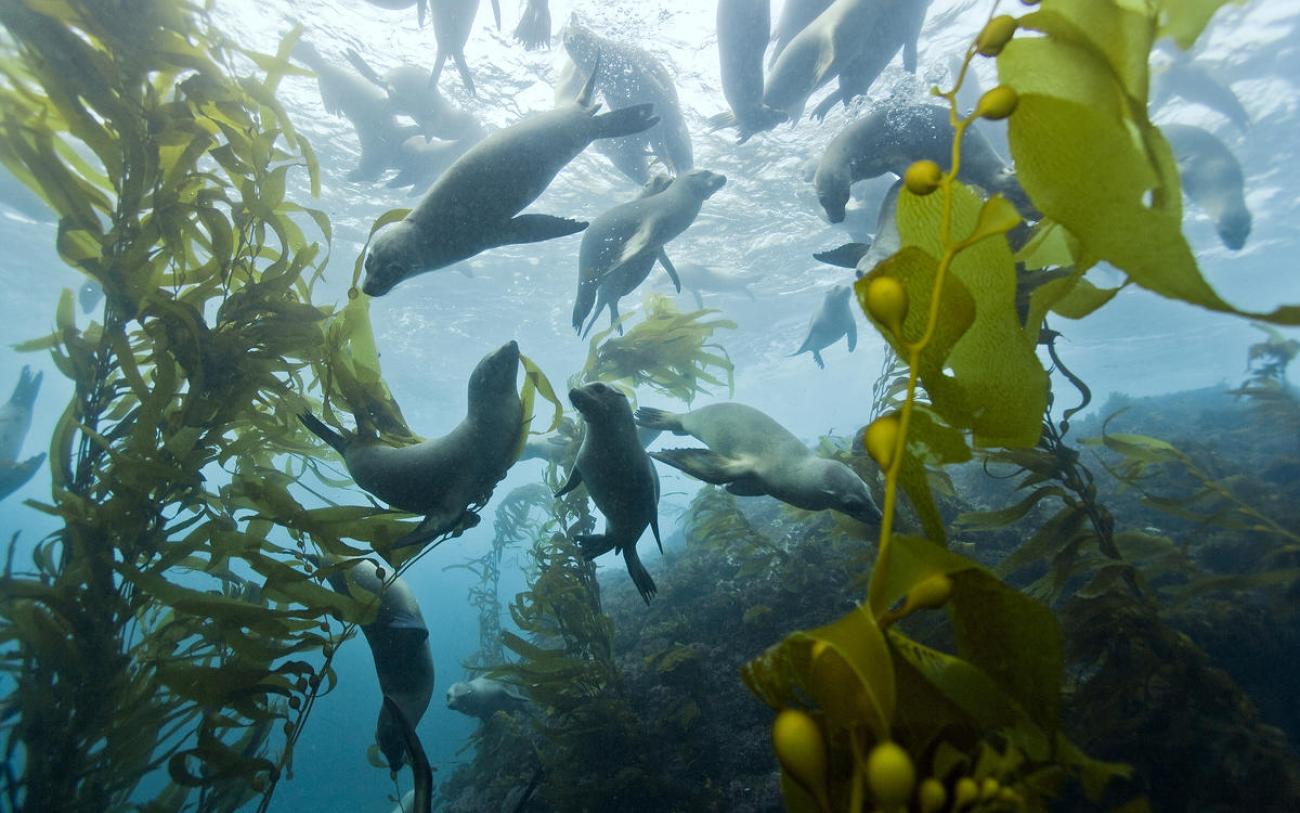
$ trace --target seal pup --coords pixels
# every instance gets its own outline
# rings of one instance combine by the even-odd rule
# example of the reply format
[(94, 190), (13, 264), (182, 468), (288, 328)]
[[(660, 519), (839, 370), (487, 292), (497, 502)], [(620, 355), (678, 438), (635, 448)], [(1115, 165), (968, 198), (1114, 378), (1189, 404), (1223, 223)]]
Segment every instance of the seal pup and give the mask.
[(584, 556), (590, 559), (612, 550), (623, 555), (628, 572), (646, 605), (657, 591), (654, 581), (639, 559), (635, 545), (649, 525), (662, 555), (662, 546), (657, 519), (659, 484), (653, 463), (641, 444), (627, 397), (621, 392), (599, 381), (569, 391), (569, 399), (586, 421), (584, 437), (569, 478), (555, 496), (562, 496), (583, 484), (606, 520), (605, 534), (581, 534), (576, 537)]
[[(618, 299), (632, 292), (648, 276), (656, 260), (661, 260), (680, 292), (680, 283), (664, 251), (664, 246), (687, 229), (697, 217), (704, 202), (726, 183), (725, 176), (705, 170), (693, 170), (674, 179), (666, 190), (615, 207), (596, 218), (584, 234), (579, 255), (579, 284), (572, 317), (573, 327), (585, 336), (591, 329), (601, 311), (608, 306), (612, 325), (618, 321)], [(595, 311), (584, 329), (583, 323), (595, 302)]]
[(768, 59), (768, 67), (772, 66), (794, 37), (831, 5), (832, 0), (785, 0), (781, 6), (781, 13), (772, 32), (772, 39), (775, 43)]
[(519, 710), (528, 704), (528, 699), (517, 692), (514, 687), (501, 681), (489, 678), (479, 677), (471, 680), (454, 683), (448, 689), (446, 695), (446, 707), (465, 715), (485, 719), (492, 717), (498, 711), (509, 712)]
[(794, 37), (773, 64), (765, 86), (764, 105), (787, 115), (792, 122), (798, 120), (810, 95), (833, 79), (846, 72), (861, 71), (860, 65), (876, 50), (895, 46), (889, 51), (890, 59), (902, 43), (903, 34), (898, 21), (913, 11), (912, 4), (923, 0), (836, 0)]
[(646, 131), (641, 144), (647, 144), (673, 174), (682, 174), (693, 168), (693, 150), (691, 140), (672, 77), (661, 63), (647, 51), (632, 45), (618, 42), (598, 35), (586, 27), (573, 15), (563, 33), (563, 45), (570, 56), (583, 72), (593, 72), (598, 55), (604, 67), (597, 85), (609, 106), (617, 108), (650, 102), (660, 119), (658, 125)]
[(709, 121), (712, 130), (735, 126), (738, 131), (738, 143), (745, 143), (753, 134), (775, 127), (786, 116), (763, 105), (764, 85), (763, 57), (770, 37), (770, 0), (719, 0), (716, 17), (716, 27), (723, 93), (732, 112), (714, 115)]
[(482, 358), (469, 378), (467, 415), (449, 434), (404, 447), (387, 446), (374, 437), (356, 435), (344, 437), (307, 412), (298, 416), (305, 426), (343, 456), (346, 467), (358, 486), (396, 509), (426, 516), (418, 528), (393, 545), (397, 548), (424, 543), (456, 528), (461, 523), (477, 524), (478, 519), (472, 510), (485, 504), (514, 461), (520, 435), (525, 430), (522, 405), (515, 387), (520, 359), (518, 345), (513, 340)]
[(381, 76), (355, 49), (349, 48), (346, 54), (347, 59), (360, 74), (387, 94), (391, 114), (411, 116), (427, 139), (437, 138), (454, 141), (465, 140), (476, 141), (482, 138), (485, 131), (475, 116), (452, 103), (435, 87), (428, 84), (426, 71), (416, 65), (402, 64), (387, 71)]
[(706, 266), (691, 263), (677, 265), (678, 275), (682, 288), (692, 294), (698, 309), (704, 309), (702, 292), (729, 293), (742, 294), (752, 300), (757, 298), (748, 286), (761, 280), (763, 274), (749, 273), (725, 274)]
[(858, 57), (839, 71), (837, 89), (826, 97), (814, 108), (813, 117), (821, 122), (838, 101), (847, 107), (854, 98), (867, 93), (871, 85), (901, 50), (903, 66), (908, 73), (916, 73), (918, 42), (930, 0), (878, 0), (876, 21), (871, 30), (870, 41), (860, 44)]
[(514, 38), (530, 51), (542, 48), (549, 48), (551, 36), (551, 20), (549, 6), (549, 0), (526, 0), (526, 4), (514, 33)]
[(864, 523), (878, 522), (882, 516), (865, 484), (846, 464), (813, 455), (793, 434), (761, 411), (740, 403), (726, 402), (679, 414), (643, 407), (635, 411), (638, 425), (693, 436), (704, 443), (708, 449), (684, 448), (651, 452), (650, 456), (706, 482), (725, 486), (728, 491), (739, 496), (768, 495), (799, 508), (812, 511), (834, 509)]
[[(370, 559), (361, 559), (345, 571), (331, 567), (326, 578), (335, 591), (365, 602), (366, 594), (379, 596), (378, 611), (373, 622), (360, 627), (372, 653), (381, 692), (395, 702), (411, 725), (417, 725), (431, 701), (435, 680), (435, 668), (429, 643), (429, 632), (413, 592), (406, 581), (400, 577), (386, 583), (379, 567)], [(397, 771), (406, 763), (408, 756), (398, 721), (385, 706), (379, 713), (375, 738), (391, 770)], [(352, 584), (364, 591), (363, 595), (353, 596)]]
[(323, 104), (328, 114), (345, 116), (352, 125), (360, 146), (359, 164), (345, 177), (352, 181), (372, 181), (378, 179), (392, 164), (402, 142), (420, 132), (416, 126), (400, 126), (390, 111), (388, 96), (369, 80), (326, 61), (311, 43), (300, 42), (294, 47), (293, 56), (315, 72)]
[[(852, 183), (891, 172), (900, 176), (915, 160), (932, 159), (946, 169), (950, 162), (953, 132), (947, 107), (920, 103), (883, 107), (848, 125), (832, 140), (818, 163), (813, 182), (819, 202), (831, 224), (843, 221)], [(963, 140), (960, 179), (1003, 194), (1018, 205), (1029, 205), (1012, 172), (978, 131), (969, 131)]]
[[(465, 57), (464, 48), (470, 36), (481, 0), (433, 0), (431, 9), (437, 52), (434, 67), (428, 81), (429, 85), (436, 86), (446, 61), (450, 56), (458, 71), (463, 85), (470, 96), (477, 96), (473, 77)], [(498, 0), (491, 0), (497, 28), (501, 28), (501, 14)]]
[(1233, 153), (1222, 141), (1204, 129), (1187, 125), (1170, 124), (1160, 127), (1173, 151), (1178, 164), (1183, 190), (1191, 201), (1199, 206), (1215, 221), (1217, 233), (1225, 246), (1234, 251), (1243, 247), (1251, 231), (1252, 217), (1244, 199), (1244, 176), (1240, 165)]
[(623, 136), (644, 131), (657, 121), (648, 103), (598, 115), (590, 103), (597, 71), (593, 71), (577, 101), (526, 118), (511, 126), (495, 132), (470, 148), (434, 183), (414, 210), (404, 219), (376, 235), (365, 261), (364, 293), (379, 297), (410, 276), (445, 267), (491, 248), (508, 244), (538, 242), (573, 234), (586, 228), (586, 223), (544, 214), (517, 214), (542, 194), (557, 173), (595, 139)]
[(832, 345), (842, 337), (847, 337), (848, 352), (853, 352), (856, 346), (857, 338), (856, 322), (850, 305), (852, 290), (850, 286), (836, 284), (825, 295), (822, 303), (810, 322), (806, 338), (800, 347), (791, 357), (810, 351), (819, 369), (825, 369), (825, 364), (819, 351)]
[(34, 406), (43, 378), (43, 372), (37, 372), (33, 377), (28, 366), (24, 365), (10, 399), (0, 409), (0, 499), (7, 497), (27, 483), (36, 473), (46, 456), (43, 452), (21, 462), (17, 459), (30, 428)]

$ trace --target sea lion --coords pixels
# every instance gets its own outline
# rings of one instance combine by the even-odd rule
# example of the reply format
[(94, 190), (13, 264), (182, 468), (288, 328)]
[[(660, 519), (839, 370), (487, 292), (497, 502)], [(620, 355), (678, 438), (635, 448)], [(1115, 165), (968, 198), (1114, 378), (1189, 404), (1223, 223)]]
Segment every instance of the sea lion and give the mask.
[(864, 61), (878, 59), (877, 53), (887, 50), (891, 58), (902, 44), (915, 3), (926, 0), (836, 0), (798, 33), (775, 61), (766, 83), (764, 105), (783, 113), (793, 122), (799, 119), (809, 96), (832, 79), (846, 72), (853, 78), (855, 71), (862, 75)]
[(551, 36), (551, 20), (548, 0), (526, 0), (526, 5), (519, 22), (514, 32), (514, 38), (522, 44), (526, 50), (535, 50), (539, 48), (549, 48)]
[(732, 112), (719, 114), (709, 119), (712, 130), (735, 126), (738, 131), (738, 143), (744, 143), (755, 133), (773, 128), (785, 118), (784, 114), (767, 108), (763, 105), (764, 85), (763, 56), (770, 37), (770, 0), (718, 0), (716, 22), (722, 89)]
[[(656, 260), (660, 260), (680, 287), (664, 249), (665, 245), (688, 228), (698, 215), (703, 203), (727, 182), (725, 176), (704, 170), (694, 170), (672, 181), (666, 190), (619, 205), (596, 218), (584, 235), (579, 254), (579, 285), (573, 312), (573, 326), (585, 336), (602, 310), (608, 306), (612, 325), (618, 321), (618, 300), (632, 291), (647, 277)], [(592, 310), (593, 301), (597, 306), (584, 331), (583, 322)]]
[[(648, 159), (654, 155), (649, 150), (646, 138), (641, 133), (629, 136), (601, 139), (593, 142), (593, 148), (607, 158), (620, 173), (637, 184), (642, 186), (649, 181)], [(580, 95), (585, 80), (576, 63), (565, 57), (554, 90), (555, 105), (572, 101)]]
[(1175, 96), (1203, 105), (1224, 115), (1240, 130), (1244, 132), (1250, 129), (1251, 121), (1249, 114), (1231, 88), (1215, 79), (1207, 70), (1184, 55), (1178, 55), (1164, 70), (1153, 73), (1150, 106), (1154, 109), (1161, 107)]
[[(428, 81), (429, 85), (436, 86), (446, 61), (450, 57), (456, 66), (466, 91), (472, 96), (477, 96), (473, 77), (464, 54), (464, 48), (470, 36), (481, 0), (433, 0), (431, 9), (437, 52), (434, 67)], [(502, 27), (499, 0), (491, 0), (497, 28)]]
[(479, 677), (471, 680), (454, 683), (448, 689), (446, 695), (446, 707), (465, 715), (485, 719), (492, 717), (498, 711), (509, 712), (519, 710), (528, 704), (528, 699), (520, 694), (515, 688), (501, 681), (488, 678)]
[(693, 168), (693, 148), (672, 77), (657, 59), (641, 48), (602, 37), (582, 25), (574, 14), (563, 34), (563, 45), (573, 61), (585, 72), (592, 72), (598, 56), (604, 65), (598, 84), (607, 103), (616, 108), (651, 102), (660, 120), (658, 125), (646, 131), (641, 144), (649, 143), (651, 149), (673, 174), (682, 174)]
[(900, 178), (890, 186), (881, 202), (875, 224), (874, 238), (870, 241), (849, 243), (832, 250), (814, 254), (815, 259), (836, 266), (857, 269), (859, 278), (868, 273), (881, 261), (896, 253), (901, 248), (901, 239), (897, 225), (897, 200), (904, 183)]
[(474, 115), (458, 107), (443, 96), (436, 86), (429, 85), (426, 71), (415, 65), (403, 64), (386, 71), (382, 76), (370, 66), (356, 50), (349, 48), (345, 56), (360, 74), (387, 94), (390, 114), (411, 116), (427, 139), (437, 138), (453, 141), (478, 141), (486, 132)]
[(372, 296), (382, 296), (404, 279), (463, 260), (490, 248), (507, 244), (537, 242), (569, 235), (586, 228), (587, 223), (541, 214), (517, 214), (539, 197), (558, 172), (594, 140), (642, 132), (657, 121), (649, 104), (629, 107), (598, 116), (590, 103), (596, 71), (577, 100), (547, 112), (532, 115), (483, 139), (467, 151), (431, 187), (421, 201), (405, 219), (376, 235), (366, 258), (364, 292)]
[(447, 141), (443, 140), (427, 141), (423, 136), (413, 136), (402, 143), (400, 151), (396, 157), (395, 166), (399, 172), (385, 184), (388, 188), (412, 187), (412, 193), (425, 191), (435, 180), (476, 142), (472, 141)]
[(584, 438), (569, 478), (555, 496), (562, 496), (580, 485), (586, 485), (589, 494), (606, 520), (605, 534), (581, 534), (576, 537), (584, 556), (590, 559), (612, 550), (623, 555), (628, 572), (646, 605), (657, 591), (654, 581), (639, 559), (635, 545), (649, 525), (662, 554), (657, 518), (659, 486), (653, 464), (640, 442), (627, 397), (621, 392), (600, 382), (569, 390), (569, 399), (586, 421)]
[[(883, 107), (850, 124), (831, 141), (817, 166), (814, 183), (819, 202), (831, 224), (843, 221), (852, 183), (890, 172), (900, 176), (915, 160), (932, 159), (946, 170), (951, 158), (953, 130), (949, 121), (949, 109), (943, 106), (920, 103)], [(963, 140), (960, 179), (1003, 194), (1019, 205), (1027, 206), (1028, 202), (1010, 170), (978, 131), (969, 131)]]
[(636, 410), (636, 421), (640, 426), (691, 435), (704, 443), (708, 449), (683, 448), (652, 452), (650, 456), (704, 481), (725, 486), (728, 491), (739, 496), (768, 495), (796, 507), (808, 510), (834, 509), (864, 523), (878, 522), (882, 516), (864, 482), (844, 463), (815, 456), (794, 435), (760, 410), (738, 403), (719, 403), (681, 414), (645, 407)]
[(849, 353), (856, 348), (857, 336), (856, 322), (850, 304), (852, 297), (852, 290), (850, 286), (836, 284), (827, 292), (820, 307), (811, 320), (806, 338), (800, 347), (791, 357), (810, 351), (818, 367), (824, 370), (825, 364), (819, 351), (832, 345), (846, 335)]
[(869, 43), (861, 43), (858, 57), (839, 71), (838, 88), (819, 103), (812, 114), (819, 121), (824, 119), (836, 102), (841, 102), (847, 107), (853, 99), (866, 93), (871, 85), (890, 63), (901, 48), (904, 69), (911, 74), (916, 73), (918, 41), (930, 0), (879, 0), (878, 12)]
[(1243, 247), (1251, 231), (1252, 217), (1244, 199), (1244, 178), (1241, 166), (1232, 152), (1223, 142), (1206, 130), (1189, 125), (1170, 124), (1160, 127), (1173, 150), (1177, 161), (1183, 189), (1189, 199), (1205, 211), (1215, 222), (1217, 231), (1224, 245), (1234, 251)]
[(294, 47), (293, 56), (316, 73), (323, 104), (328, 114), (345, 116), (352, 125), (360, 145), (360, 159), (358, 165), (346, 177), (353, 181), (374, 181), (392, 165), (403, 141), (420, 131), (414, 126), (400, 126), (390, 111), (388, 96), (371, 82), (364, 78), (326, 61), (310, 43), (300, 42)]
[(512, 465), (521, 432), (525, 431), (522, 405), (515, 387), (520, 359), (518, 345), (513, 340), (481, 359), (469, 378), (467, 415), (449, 434), (404, 447), (383, 445), (377, 438), (355, 435), (345, 438), (307, 412), (299, 416), (306, 427), (341, 454), (349, 472), (359, 487), (399, 510), (426, 515), (419, 528), (393, 545), (398, 548), (422, 543), (438, 537), (464, 523), (477, 524), (478, 518), (472, 511), (486, 503), (496, 485)]
[[(374, 621), (361, 627), (371, 651), (381, 692), (395, 702), (410, 725), (416, 725), (426, 711), (432, 696), (435, 680), (435, 668), (429, 643), (429, 632), (411, 587), (400, 577), (386, 583), (378, 565), (368, 559), (361, 559), (345, 571), (331, 568), (326, 578), (333, 589), (345, 595), (352, 595), (351, 584), (365, 593), (354, 597), (365, 602), (368, 593), (379, 597), (378, 611)], [(408, 757), (400, 725), (385, 706), (379, 713), (376, 730), (376, 740), (391, 770), (397, 771), (407, 762)]]
[(773, 65), (794, 37), (831, 5), (832, 0), (785, 0), (781, 6), (781, 13), (772, 32), (772, 38), (775, 44), (768, 59), (769, 68)]
[(9, 401), (0, 407), (0, 499), (7, 497), (27, 483), (36, 473), (47, 455), (42, 452), (20, 463), (17, 459), (30, 428), (34, 405), (43, 377), (43, 372), (38, 372), (33, 376), (25, 364)]
[(748, 286), (756, 283), (762, 278), (762, 274), (748, 273), (724, 274), (706, 266), (695, 264), (682, 264), (677, 266), (678, 274), (682, 288), (692, 294), (698, 308), (704, 309), (702, 292), (731, 293), (743, 294), (752, 300), (757, 299)]

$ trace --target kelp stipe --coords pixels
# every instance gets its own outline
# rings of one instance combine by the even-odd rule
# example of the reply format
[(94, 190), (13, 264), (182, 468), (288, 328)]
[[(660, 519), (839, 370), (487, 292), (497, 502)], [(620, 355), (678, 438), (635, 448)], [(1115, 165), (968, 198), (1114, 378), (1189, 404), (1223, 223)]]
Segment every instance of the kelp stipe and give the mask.
[[(833, 624), (794, 634), (745, 667), (743, 677), (758, 697), (782, 712), (773, 733), (787, 809), (798, 811), (858, 810), (872, 796), (878, 805), (959, 809), (979, 799), (1017, 808), (1044, 809), (1065, 778), (1074, 777), (1094, 799), (1123, 767), (1091, 761), (1063, 738), (1059, 722), (1064, 653), (1060, 627), (1048, 607), (1007, 587), (992, 574), (941, 547), (946, 536), (921, 465), (968, 460), (971, 447), (1014, 451), (1041, 443), (1049, 380), (1033, 350), (1049, 309), (1080, 319), (1114, 297), (1082, 279), (1088, 268), (1105, 258), (1149, 290), (1215, 310), (1238, 313), (1204, 283), (1181, 233), (1179, 183), (1167, 146), (1146, 115), (1146, 61), (1158, 29), (1189, 46), (1220, 2), (1189, 12), (1182, 4), (1154, 3), (1138, 11), (1115, 2), (1046, 1), (1023, 18), (993, 17), (965, 57), (954, 89), (946, 93), (955, 134), (950, 175), (924, 160), (908, 170), (897, 208), (902, 249), (863, 276), (856, 287), (861, 306), (908, 367), (906, 395), (898, 410), (876, 416), (864, 435), (866, 449), (886, 473), (884, 518), (866, 603)], [(1019, 227), (1020, 213), (999, 195), (986, 200), (955, 181), (962, 135), (972, 119), (959, 118), (954, 97), (975, 54), (998, 58), (1002, 84), (982, 96), (974, 115), (1009, 119), (1018, 176), (1041, 218), (1018, 257), (1003, 236)], [(895, 624), (910, 613), (948, 607), (956, 655), (925, 646), (900, 633)], [(1079, 521), (1093, 520), (1103, 547), (1136, 588), (1103, 515), (1078, 471), (1060, 470), (1083, 501), (1066, 509)], [(916, 504), (927, 539), (894, 532), (899, 486)], [(1024, 274), (1049, 265), (1068, 265), (1073, 271), (1026, 281)], [(1285, 306), (1261, 318), (1295, 324), (1300, 310)], [(1057, 435), (1044, 454), (1067, 454)], [(1019, 26), (1046, 36), (1012, 39)], [(924, 408), (915, 400), (920, 384), (930, 400)]]

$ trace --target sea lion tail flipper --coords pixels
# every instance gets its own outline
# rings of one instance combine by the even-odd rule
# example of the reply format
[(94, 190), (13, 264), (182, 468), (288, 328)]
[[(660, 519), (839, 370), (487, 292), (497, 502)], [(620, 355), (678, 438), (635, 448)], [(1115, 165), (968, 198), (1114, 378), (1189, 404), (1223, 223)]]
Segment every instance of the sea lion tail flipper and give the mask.
[(579, 545), (583, 556), (587, 559), (595, 558), (614, 549), (614, 543), (608, 534), (577, 534), (574, 539)]
[(346, 442), (342, 435), (332, 429), (317, 418), (310, 412), (303, 412), (298, 416), (301, 423), (310, 431), (340, 454), (344, 454)]
[(37, 397), (43, 378), (43, 372), (39, 371), (33, 376), (28, 365), (24, 365), (20, 373), (20, 377), (8, 403), (31, 410)]
[(698, 308), (700, 310), (704, 309), (704, 305), (701, 292), (699, 288), (691, 289)]
[(646, 130), (658, 123), (659, 118), (653, 114), (653, 104), (645, 103), (630, 106), (595, 116), (591, 119), (594, 129), (593, 139), (613, 138), (635, 134)]
[(820, 354), (820, 350), (813, 350), (812, 353), (814, 359), (819, 369), (825, 369), (825, 363), (823, 359)]
[(667, 255), (664, 249), (661, 247), (658, 253), (658, 260), (661, 265), (668, 274), (674, 285), (677, 293), (682, 292), (682, 285), (677, 270)]
[(20, 463), (0, 463), (0, 499), (2, 499), (20, 488), (32, 479), (46, 457), (46, 453), (40, 453)]
[(648, 606), (652, 597), (657, 594), (657, 588), (652, 578), (640, 560), (634, 544), (627, 547), (622, 550), (627, 569), (643, 600)]
[(555, 493), (554, 497), (560, 497), (570, 492), (582, 484), (582, 476), (580, 470), (575, 467), (572, 469), (568, 478), (561, 488)]
[(348, 48), (345, 55), (347, 59), (357, 72), (367, 80), (383, 89), (387, 90), (388, 86), (378, 74), (354, 48)]
[(734, 113), (730, 111), (727, 111), (710, 116), (707, 122), (709, 126), (709, 132), (715, 132), (718, 130), (737, 126), (738, 122)]
[(850, 321), (846, 332), (848, 349), (850, 353), (854, 351), (857, 343), (857, 328), (855, 319), (850, 310)]
[(440, 75), (444, 67), (447, 57), (446, 53), (441, 49), (439, 49), (436, 56), (435, 64), (431, 72), (429, 83), (430, 88), (436, 89), (439, 81)]
[(477, 97), (477, 95), (473, 77), (463, 52), (452, 54), (452, 58), (459, 73), (463, 84), (468, 94), (472, 97)]
[(658, 522), (657, 507), (656, 505), (656, 510), (651, 519), (650, 524), (651, 529), (660, 553), (663, 556), (663, 547)]
[(577, 333), (581, 334), (583, 324), (590, 313), (595, 303), (598, 287), (593, 283), (582, 283), (579, 287), (572, 314), (572, 325)]
[(411, 760), (414, 784), (414, 801), (412, 813), (431, 813), (433, 784), (432, 769), (426, 754), (410, 721), (402, 711), (397, 702), (386, 693), (383, 698), (383, 707), (398, 724), (407, 753)]
[(836, 90), (820, 102), (814, 109), (812, 115), (818, 122), (822, 122), (837, 102), (847, 98), (841, 90)]
[(548, 3), (544, 1), (528, 0), (527, 4), (514, 33), (515, 39), (523, 44), (526, 50), (534, 50), (544, 47), (549, 47), (551, 36), (551, 21)]
[(543, 214), (520, 214), (508, 220), (498, 232), (496, 245), (523, 244), (541, 242), (574, 234), (585, 230), (589, 224), (587, 222)]
[(727, 457), (707, 449), (693, 448), (681, 448), (650, 452), (651, 457), (676, 468), (702, 481), (717, 485), (727, 484), (739, 478), (750, 475), (752, 468), (742, 461)]
[(857, 264), (868, 251), (871, 244), (867, 242), (851, 242), (830, 250), (813, 254), (814, 259), (834, 266), (846, 268), (856, 268)]
[(662, 431), (669, 431), (679, 435), (687, 434), (682, 425), (681, 416), (667, 411), (649, 407), (640, 407), (635, 411), (634, 418), (638, 426), (648, 429), (654, 429)]

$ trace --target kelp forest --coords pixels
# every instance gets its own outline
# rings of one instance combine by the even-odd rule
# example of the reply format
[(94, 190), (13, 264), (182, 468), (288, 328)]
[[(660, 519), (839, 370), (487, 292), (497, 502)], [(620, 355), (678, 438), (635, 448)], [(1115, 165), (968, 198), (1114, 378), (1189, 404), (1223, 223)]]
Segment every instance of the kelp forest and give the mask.
[[(526, 356), (519, 454), (540, 443), (544, 480), (497, 494), (488, 547), (466, 552), (480, 644), (465, 669), (510, 685), (528, 704), (482, 717), (458, 767), (438, 773), (431, 808), (452, 811), (923, 811), (1300, 809), (1299, 721), (1286, 667), (1300, 656), (1300, 404), (1285, 377), (1299, 347), (1273, 327), (1300, 325), (1300, 306), (1241, 313), (1209, 287), (1182, 233), (1180, 181), (1168, 142), (1148, 116), (1148, 55), (1160, 40), (1189, 49), (1224, 0), (1045, 0), (1003, 4), (968, 48), (954, 86), (934, 88), (955, 130), (949, 171), (924, 160), (907, 170), (897, 204), (898, 249), (861, 274), (853, 298), (890, 349), (878, 379), (841, 382), (860, 399), (858, 432), (822, 436), (816, 454), (846, 463), (869, 485), (884, 515), (878, 527), (704, 484), (679, 517), (665, 511), (659, 594), (647, 608), (617, 564), (606, 579), (574, 539), (601, 524), (582, 487), (558, 497), (585, 431)], [(2, 807), (15, 811), (266, 811), (294, 772), (296, 745), (313, 736), (312, 708), (340, 682), (333, 658), (373, 621), (384, 590), (436, 545), (475, 526), (489, 495), (431, 544), (399, 547), (421, 518), (338, 492), (352, 482), (298, 416), (309, 411), (338, 432), (401, 446), (419, 442), (384, 380), (365, 295), (354, 285), (343, 304), (312, 297), (336, 246), (329, 216), (312, 205), (321, 188), (317, 157), (276, 95), (282, 78), (311, 74), (292, 61), (296, 29), (270, 54), (227, 40), (203, 4), (169, 0), (0, 3), (0, 161), (56, 214), (58, 256), (104, 290), (102, 316), (80, 319), (71, 289), (50, 300), (53, 330), (15, 348), (48, 357), (75, 389), (49, 441), (50, 495), (25, 504), (58, 522), (46, 538), (11, 538), (0, 583)], [(1069, 332), (1128, 286), (1257, 324), (1238, 388), (1094, 403), (1089, 384), (1071, 371)], [(586, 365), (566, 383), (604, 382), (640, 402), (724, 398), (735, 388), (726, 317), (654, 297), (590, 340)], [(1024, 203), (958, 181), (965, 132), (978, 119), (1006, 120)], [(964, 117), (955, 98), (974, 60), (995, 60), (999, 80)], [(330, 587), (366, 556), (382, 559), (380, 593)], [(503, 595), (502, 566), (518, 557), (527, 587)], [(1106, 288), (1087, 273), (1106, 262), (1124, 281)]]

